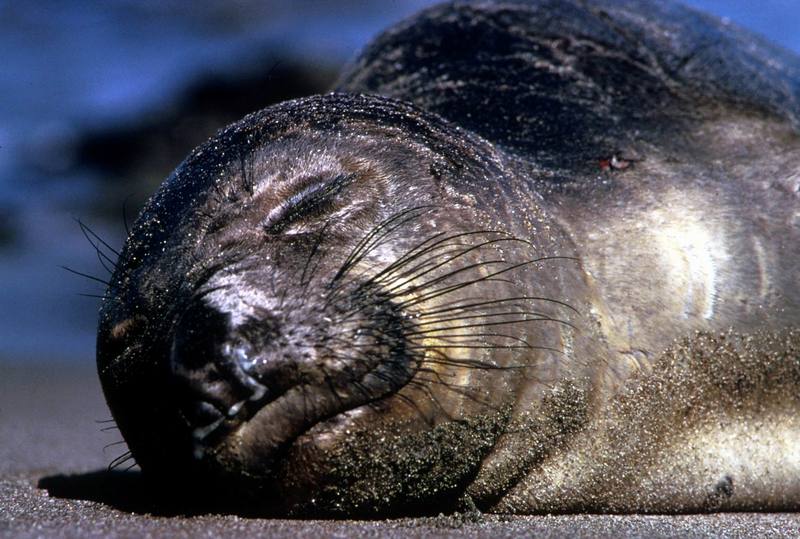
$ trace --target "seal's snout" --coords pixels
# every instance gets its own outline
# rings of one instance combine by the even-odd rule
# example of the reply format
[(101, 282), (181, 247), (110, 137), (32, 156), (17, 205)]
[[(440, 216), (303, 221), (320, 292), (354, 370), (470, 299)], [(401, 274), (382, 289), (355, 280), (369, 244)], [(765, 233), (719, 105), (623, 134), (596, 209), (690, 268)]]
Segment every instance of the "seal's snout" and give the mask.
[(196, 440), (203, 440), (227, 419), (235, 417), (248, 401), (256, 401), (265, 397), (267, 389), (248, 374), (252, 364), (251, 345), (245, 340), (231, 338), (229, 315), (219, 311), (201, 301), (195, 303), (185, 312), (176, 328), (170, 356), (170, 375), (177, 390), (179, 411), (189, 426), (193, 429), (192, 434)]

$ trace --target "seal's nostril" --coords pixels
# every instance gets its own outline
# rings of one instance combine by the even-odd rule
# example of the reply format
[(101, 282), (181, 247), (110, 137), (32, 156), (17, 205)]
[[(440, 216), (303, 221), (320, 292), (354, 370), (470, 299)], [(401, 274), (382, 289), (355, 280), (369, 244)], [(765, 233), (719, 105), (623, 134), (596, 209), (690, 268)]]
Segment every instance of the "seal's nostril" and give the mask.
[(243, 368), (247, 371), (251, 369), (255, 362), (247, 355), (243, 349), (237, 347), (236, 352), (236, 359)]
[(219, 344), (224, 342), (229, 330), (229, 316), (200, 302), (195, 302), (185, 311), (178, 322), (173, 340), (170, 362), (173, 371), (189, 371), (202, 369), (214, 360), (218, 353)]
[(223, 348), (223, 352), (240, 365), (244, 371), (249, 372), (255, 364), (255, 360), (251, 355), (251, 350), (250, 346), (243, 343), (238, 344), (236, 347), (226, 343)]
[(235, 417), (244, 405), (246, 401), (240, 401), (230, 407), (226, 413), (227, 417), (231, 418)]
[[(252, 349), (250, 345), (240, 341), (235, 345), (228, 343), (224, 344), (222, 348), (222, 355), (228, 359), (224, 364), (226, 370), (232, 378), (251, 393), (247, 400), (254, 401), (262, 399), (266, 394), (266, 388), (255, 379), (251, 374), (255, 364), (255, 360), (252, 355)], [(233, 414), (239, 411), (237, 409)]]

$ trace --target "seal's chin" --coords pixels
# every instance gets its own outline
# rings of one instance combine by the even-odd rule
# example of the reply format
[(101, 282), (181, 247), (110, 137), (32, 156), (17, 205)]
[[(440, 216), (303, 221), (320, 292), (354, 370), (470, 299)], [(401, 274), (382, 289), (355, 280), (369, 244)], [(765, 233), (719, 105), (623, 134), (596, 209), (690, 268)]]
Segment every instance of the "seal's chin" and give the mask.
[(174, 404), (192, 435), (192, 459), (197, 465), (213, 467), (222, 476), (269, 477), (291, 446), (309, 430), (322, 424), (346, 421), (346, 415), (393, 395), (411, 380), (419, 364), (406, 335), (410, 323), (390, 300), (377, 293), (352, 286), (359, 294), (341, 294), (326, 307), (303, 305), (281, 310), (264, 305), (246, 309), (247, 313), (225, 311), (222, 307), (228, 305), (211, 294), (199, 294), (202, 299), (191, 304), (177, 323), (170, 354), (170, 375), (176, 396)]

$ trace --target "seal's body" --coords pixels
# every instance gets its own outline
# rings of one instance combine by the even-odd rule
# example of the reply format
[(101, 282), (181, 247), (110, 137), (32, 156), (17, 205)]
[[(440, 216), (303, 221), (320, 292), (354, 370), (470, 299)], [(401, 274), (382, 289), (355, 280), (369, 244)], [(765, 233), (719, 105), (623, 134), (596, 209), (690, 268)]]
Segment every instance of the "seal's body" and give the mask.
[(110, 407), (136, 459), (149, 476), (263, 512), (378, 514), (444, 510), (470, 498), (480, 509), (521, 513), (543, 511), (674, 511), (796, 508), (800, 503), (800, 334), (800, 291), (796, 267), (800, 252), (800, 60), (680, 6), (637, 1), (539, 2), (447, 4), (424, 12), (381, 35), (344, 74), (334, 94), (287, 102), (248, 116), (193, 152), (151, 200), (129, 238), (103, 304), (98, 341), (98, 367)]

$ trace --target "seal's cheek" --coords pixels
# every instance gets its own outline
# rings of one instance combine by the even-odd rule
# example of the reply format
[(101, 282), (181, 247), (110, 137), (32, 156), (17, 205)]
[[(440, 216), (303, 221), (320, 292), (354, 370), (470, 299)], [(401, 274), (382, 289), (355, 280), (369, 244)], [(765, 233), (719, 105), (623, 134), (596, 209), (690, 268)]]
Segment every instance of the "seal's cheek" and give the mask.
[(276, 469), (274, 479), (285, 512), (297, 516), (312, 515), (389, 516), (436, 513), (455, 509), (461, 493), (472, 478), (506, 426), (509, 412), (507, 407), (459, 421), (443, 421), (434, 427), (423, 421), (419, 413), (402, 413), (408, 407), (403, 405), (398, 395), (383, 400), (378, 406), (364, 406), (340, 415), (330, 421), (317, 424), (294, 443)]

